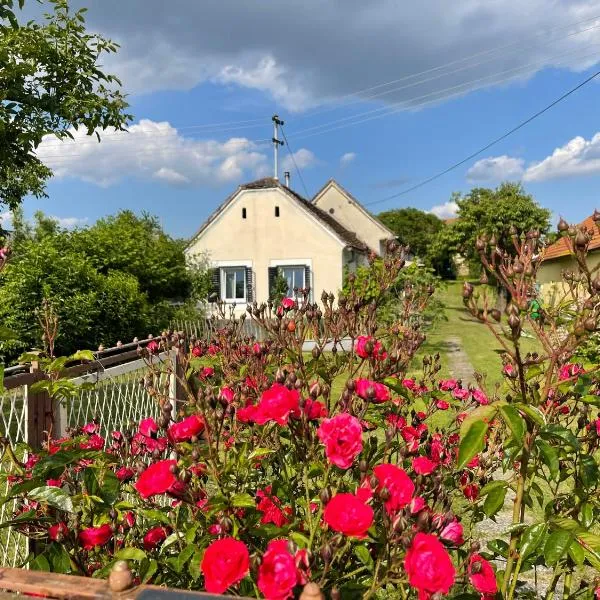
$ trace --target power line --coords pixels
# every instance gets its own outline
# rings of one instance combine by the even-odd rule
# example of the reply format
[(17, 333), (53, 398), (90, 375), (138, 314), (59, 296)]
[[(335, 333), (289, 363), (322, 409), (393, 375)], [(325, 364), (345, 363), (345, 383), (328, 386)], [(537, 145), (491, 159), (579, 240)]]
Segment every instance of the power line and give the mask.
[(281, 130), (288, 152), (293, 162), (296, 171), (302, 184), (304, 190), (306, 195), (307, 201), (310, 197), (310, 195), (307, 188), (300, 170), (295, 159), (294, 154), (290, 146), (285, 133), (283, 126), (282, 125)]
[[(504, 52), (501, 57), (491, 57), (476, 63), (466, 65), (450, 71), (441, 73), (425, 79), (371, 95), (366, 97), (363, 94), (383, 88), (424, 75), (443, 70), (454, 65), (464, 63), (480, 56), (492, 55), (499, 51), (514, 47), (511, 52), (516, 52), (547, 45), (559, 41), (597, 29), (599, 25), (592, 26), (560, 37), (545, 40), (542, 44), (535, 44), (523, 47), (523, 41), (514, 42), (486, 50), (481, 51), (469, 56), (459, 59), (412, 74), (407, 75), (387, 82), (382, 83), (342, 96), (334, 106), (327, 107), (320, 110), (316, 109), (300, 117), (305, 118), (328, 112), (369, 100), (430, 81), (458, 72), (476, 67), (505, 57)], [(600, 19), (600, 14), (574, 23), (569, 25), (538, 32), (533, 37), (567, 29)], [(338, 102), (346, 98), (355, 98), (349, 102)]]
[[(395, 79), (343, 95), (338, 101), (348, 98), (357, 98), (356, 102), (351, 102), (321, 109), (316, 109), (302, 116), (302, 118), (335, 110), (341, 107), (353, 104), (362, 100), (362, 94), (417, 77), (438, 71), (470, 60), (477, 57), (495, 53), (517, 45), (516, 51), (524, 41), (520, 40), (489, 49), (480, 51), (465, 57), (456, 59), (446, 63), (419, 72), (406, 75), (397, 79)], [(547, 35), (556, 31), (560, 31), (588, 23), (600, 19), (600, 15), (595, 15), (576, 22), (540, 31), (531, 36), (532, 38), (543, 35)], [(545, 41), (542, 45), (546, 45), (550, 43), (589, 31), (589, 29), (574, 32), (560, 38)]]
[[(338, 119), (316, 126), (297, 131), (293, 135), (294, 139), (303, 139), (355, 125), (394, 114), (408, 108), (418, 108), (425, 105), (469, 92), (484, 86), (469, 88), (468, 86), (489, 80), (488, 85), (495, 85), (518, 77), (537, 70), (539, 66), (546, 64), (547, 59), (498, 72), (434, 91), (380, 107)], [(597, 56), (597, 51), (590, 54), (579, 55), (580, 49), (566, 53), (561, 53), (550, 58), (557, 65), (564, 61), (565, 57), (575, 55), (580, 59)], [(414, 102), (466, 87), (458, 93), (440, 97), (428, 102)], [(516, 74), (496, 81), (497, 77), (509, 73)], [(598, 46), (598, 41), (586, 47)], [(555, 62), (562, 57), (563, 61)]]
[(567, 98), (575, 92), (587, 84), (600, 75), (600, 71), (597, 71), (579, 84), (565, 93), (548, 105), (514, 127), (505, 133), (463, 159), (457, 162), (440, 172), (406, 189), (380, 200), (364, 204), (368, 206), (385, 202), (406, 194), (419, 188), (439, 178), (469, 161), (511, 135)]

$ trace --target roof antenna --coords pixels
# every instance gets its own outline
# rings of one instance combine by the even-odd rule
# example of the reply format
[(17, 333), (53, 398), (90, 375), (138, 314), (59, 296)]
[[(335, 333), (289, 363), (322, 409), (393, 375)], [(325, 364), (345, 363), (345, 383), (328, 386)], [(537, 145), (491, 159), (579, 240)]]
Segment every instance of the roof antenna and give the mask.
[(284, 174), (285, 182), (285, 186), (288, 188), (290, 188), (290, 173), (289, 171), (285, 171)]
[(278, 182), (278, 150), (280, 145), (284, 145), (284, 142), (278, 139), (279, 127), (280, 126), (284, 125), (284, 121), (279, 119), (278, 115), (273, 115), (272, 119), (274, 126), (274, 135), (272, 139), (274, 146), (274, 179)]

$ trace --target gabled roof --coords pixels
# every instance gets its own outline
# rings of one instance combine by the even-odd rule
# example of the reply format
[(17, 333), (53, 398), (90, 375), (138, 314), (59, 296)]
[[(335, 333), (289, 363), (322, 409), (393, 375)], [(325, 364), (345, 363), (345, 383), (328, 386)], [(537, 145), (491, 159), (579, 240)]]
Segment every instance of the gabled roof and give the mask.
[[(543, 261), (546, 261), (555, 259), (570, 255), (571, 253), (566, 237), (561, 237), (558, 241), (548, 247), (544, 254)], [(578, 227), (582, 227), (594, 233), (589, 245), (588, 250), (594, 250), (600, 248), (600, 231), (592, 216), (590, 216), (583, 221)]]
[(311, 202), (315, 206), (319, 197), (331, 186), (335, 187), (357, 208), (369, 219), (374, 222), (387, 232), (391, 238), (395, 239), (398, 236), (386, 226), (366, 209), (356, 198), (339, 183), (332, 178), (326, 182), (326, 184), (316, 193)]
[(330, 215), (313, 204), (294, 191), (282, 184), (277, 180), (273, 178), (264, 178), (249, 183), (238, 186), (237, 190), (226, 199), (208, 218), (197, 232), (193, 236), (187, 246), (188, 248), (196, 238), (221, 214), (240, 192), (246, 190), (269, 189), (280, 189), (289, 197), (301, 208), (318, 220), (320, 224), (330, 231), (342, 242), (346, 245), (361, 251), (368, 251), (368, 247), (359, 239), (355, 233), (348, 230)]

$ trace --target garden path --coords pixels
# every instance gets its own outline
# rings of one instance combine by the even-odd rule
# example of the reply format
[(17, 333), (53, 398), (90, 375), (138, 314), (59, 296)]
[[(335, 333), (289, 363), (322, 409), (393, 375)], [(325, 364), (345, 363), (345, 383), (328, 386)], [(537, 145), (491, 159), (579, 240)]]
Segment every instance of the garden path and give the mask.
[(466, 385), (474, 379), (474, 374), (475, 370), (472, 365), (467, 354), (462, 347), (460, 338), (456, 336), (452, 336), (446, 339), (445, 344), (446, 351), (448, 358), (448, 366), (451, 377), (462, 380)]

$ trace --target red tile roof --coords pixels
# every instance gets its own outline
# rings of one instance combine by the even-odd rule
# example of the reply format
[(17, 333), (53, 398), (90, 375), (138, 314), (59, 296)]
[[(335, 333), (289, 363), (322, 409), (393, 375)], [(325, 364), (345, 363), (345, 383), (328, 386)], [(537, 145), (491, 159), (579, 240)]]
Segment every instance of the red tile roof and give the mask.
[[(569, 245), (567, 243), (567, 236), (559, 238), (559, 240), (547, 248), (544, 254), (543, 261), (551, 260), (570, 255), (571, 253)], [(593, 236), (588, 248), (588, 250), (592, 250), (600, 248), (600, 232), (598, 227), (591, 216), (590, 216), (579, 225), (584, 227), (589, 231), (593, 231)]]

